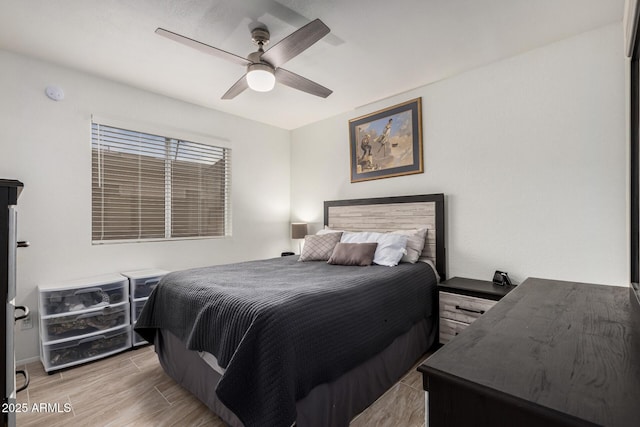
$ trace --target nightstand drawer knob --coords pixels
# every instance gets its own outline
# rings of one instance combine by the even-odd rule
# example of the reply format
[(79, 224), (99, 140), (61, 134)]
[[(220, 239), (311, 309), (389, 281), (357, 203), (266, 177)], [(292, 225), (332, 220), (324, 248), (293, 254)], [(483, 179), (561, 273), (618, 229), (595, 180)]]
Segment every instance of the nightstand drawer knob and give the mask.
[(458, 310), (474, 313), (483, 314), (486, 312), (484, 310), (480, 310), (468, 309), (457, 305), (454, 307)]

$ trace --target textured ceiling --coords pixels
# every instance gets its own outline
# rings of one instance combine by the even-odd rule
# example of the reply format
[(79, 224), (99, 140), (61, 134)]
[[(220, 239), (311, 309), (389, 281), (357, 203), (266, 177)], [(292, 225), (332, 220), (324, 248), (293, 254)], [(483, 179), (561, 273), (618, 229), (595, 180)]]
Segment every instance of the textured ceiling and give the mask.
[[(0, 48), (49, 61), (185, 101), (288, 129), (293, 129), (456, 74), (504, 58), (577, 34), (622, 20), (624, 0), (342, 0), (59, 0), (0, 0)], [(162, 27), (242, 56), (255, 50), (249, 30), (261, 23), (270, 29), (272, 45), (315, 18), (320, 18), (332, 29), (329, 35), (286, 64), (285, 68), (330, 88), (335, 92), (324, 100), (278, 84), (272, 92), (259, 93), (248, 90), (232, 100), (220, 100), (221, 95), (245, 72), (242, 67), (208, 55), (156, 35), (154, 29)]]

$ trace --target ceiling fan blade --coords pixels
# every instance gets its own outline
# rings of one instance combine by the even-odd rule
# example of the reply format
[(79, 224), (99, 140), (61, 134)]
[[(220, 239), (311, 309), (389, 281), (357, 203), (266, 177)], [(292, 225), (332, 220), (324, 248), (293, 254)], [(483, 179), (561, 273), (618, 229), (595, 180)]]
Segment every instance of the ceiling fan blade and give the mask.
[(248, 88), (246, 77), (246, 73), (235, 83), (231, 87), (222, 97), (221, 99), (232, 99), (234, 98)]
[(282, 68), (279, 68), (275, 70), (276, 81), (292, 88), (299, 90), (324, 98), (328, 97), (333, 91), (310, 80)]
[(244, 66), (251, 64), (250, 61), (237, 55), (231, 53), (192, 39), (162, 28), (156, 28), (155, 33), (175, 41), (203, 52), (235, 63)]
[(298, 55), (305, 50), (328, 34), (331, 30), (319, 19), (315, 19), (288, 36), (276, 44), (262, 55), (261, 59), (271, 64), (276, 68)]

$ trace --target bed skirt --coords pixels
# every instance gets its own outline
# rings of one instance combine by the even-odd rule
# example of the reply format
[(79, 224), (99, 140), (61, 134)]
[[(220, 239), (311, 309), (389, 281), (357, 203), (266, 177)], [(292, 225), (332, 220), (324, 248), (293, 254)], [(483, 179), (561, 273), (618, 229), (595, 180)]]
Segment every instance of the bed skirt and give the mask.
[[(396, 338), (390, 345), (377, 355), (347, 372), (332, 382), (321, 384), (313, 388), (307, 396), (297, 401), (296, 406), (297, 414), (296, 425), (302, 427), (348, 426), (351, 420), (374, 402), (400, 379), (423, 356), (436, 340), (436, 321), (431, 317), (416, 324), (406, 333)], [(186, 349), (176, 336), (165, 330), (158, 330), (155, 345), (155, 349), (162, 366), (169, 376), (193, 394), (230, 426), (243, 427), (242, 423), (231, 410), (219, 401), (214, 390), (221, 375), (209, 366), (196, 351)]]

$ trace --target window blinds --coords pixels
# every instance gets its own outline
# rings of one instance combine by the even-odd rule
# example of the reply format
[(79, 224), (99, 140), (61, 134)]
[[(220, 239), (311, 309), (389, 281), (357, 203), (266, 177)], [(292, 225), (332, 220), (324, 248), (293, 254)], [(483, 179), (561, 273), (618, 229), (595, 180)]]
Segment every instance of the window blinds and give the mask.
[(218, 237), (230, 235), (230, 201), (231, 149), (176, 139), (92, 123), (92, 242), (97, 243), (109, 241), (209, 237)]

